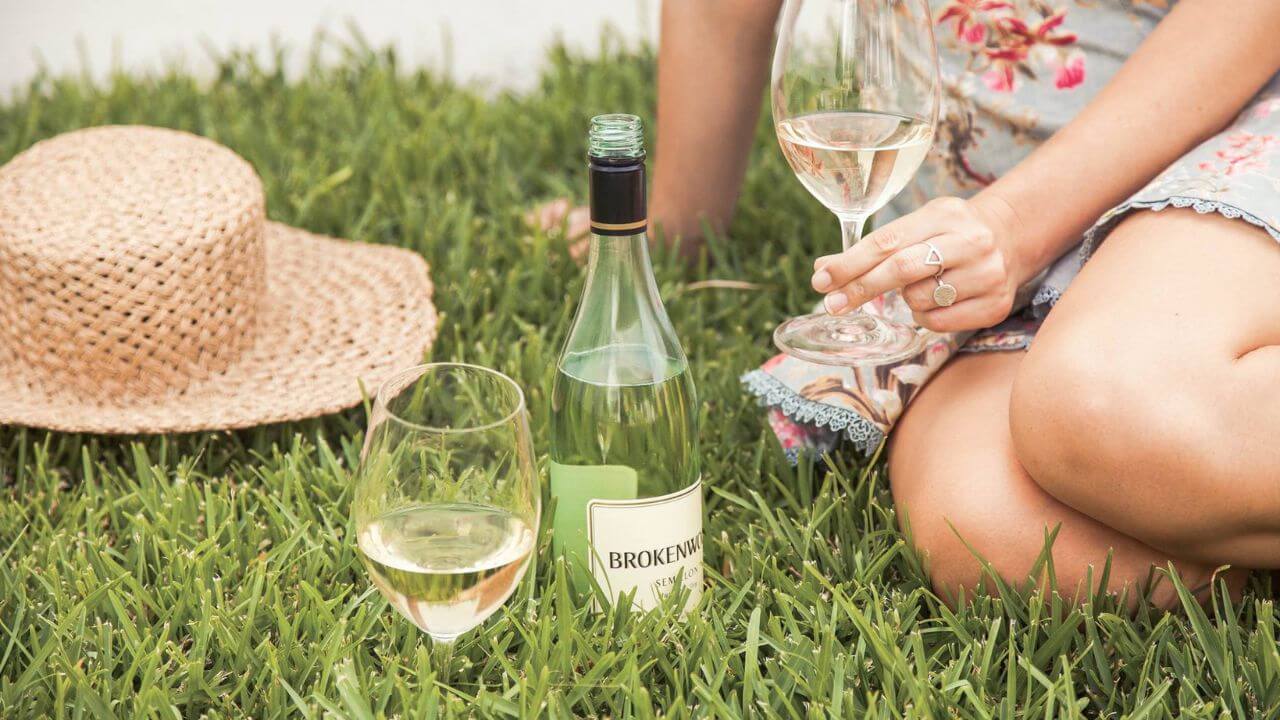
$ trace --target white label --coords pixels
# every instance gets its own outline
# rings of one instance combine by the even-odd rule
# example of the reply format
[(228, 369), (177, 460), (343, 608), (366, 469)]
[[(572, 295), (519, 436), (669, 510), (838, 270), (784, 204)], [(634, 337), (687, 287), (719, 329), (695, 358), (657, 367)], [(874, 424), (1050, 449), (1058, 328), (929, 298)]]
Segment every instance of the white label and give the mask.
[(702, 520), (701, 480), (684, 489), (664, 496), (632, 500), (593, 500), (588, 503), (587, 532), (592, 548), (592, 570), (597, 582), (615, 598), (622, 593), (635, 590), (634, 604), (642, 610), (652, 609), (681, 581), (690, 591), (684, 611), (691, 609), (701, 597), (703, 583)]

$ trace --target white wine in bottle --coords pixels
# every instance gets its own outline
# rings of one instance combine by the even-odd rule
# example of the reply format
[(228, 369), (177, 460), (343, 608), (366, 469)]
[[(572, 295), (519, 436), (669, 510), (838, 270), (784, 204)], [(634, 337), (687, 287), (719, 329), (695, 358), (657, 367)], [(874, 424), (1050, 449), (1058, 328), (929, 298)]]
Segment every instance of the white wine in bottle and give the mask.
[(702, 492), (699, 469), (696, 396), (687, 361), (659, 297), (648, 254), (643, 137), (639, 119), (629, 115), (603, 115), (592, 119), (589, 144), (592, 237), (585, 288), (558, 366), (552, 396), (551, 492), (556, 501), (553, 541), (556, 551), (568, 559), (580, 586), (591, 577), (614, 599), (633, 592), (635, 606), (650, 610), (677, 586), (688, 589), (687, 610), (697, 603), (702, 591)]

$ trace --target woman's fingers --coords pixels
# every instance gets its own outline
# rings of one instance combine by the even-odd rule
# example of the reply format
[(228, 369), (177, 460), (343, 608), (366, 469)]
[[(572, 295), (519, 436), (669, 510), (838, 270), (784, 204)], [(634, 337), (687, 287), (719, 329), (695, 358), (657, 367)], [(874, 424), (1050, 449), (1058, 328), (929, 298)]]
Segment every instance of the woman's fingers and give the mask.
[(899, 251), (947, 232), (958, 217), (956, 203), (963, 205), (964, 201), (953, 198), (944, 198), (930, 202), (920, 209), (897, 219), (872, 232), (852, 247), (838, 254), (819, 257), (815, 262), (815, 272), (810, 282), (817, 292), (829, 292), (846, 284), (869, 271)]
[[(919, 242), (890, 255), (860, 276), (856, 276), (848, 283), (829, 292), (824, 300), (824, 305), (829, 313), (840, 314), (854, 308), (890, 290), (905, 287), (936, 275), (939, 267), (925, 263), (930, 251), (929, 244)], [(948, 267), (962, 267), (976, 258), (975, 250), (961, 237), (956, 235), (943, 235), (930, 238), (929, 242), (936, 246)]]
[[(1005, 227), (976, 203), (955, 198), (938, 198), (914, 212), (884, 226), (841, 254), (818, 258), (811, 282), (815, 289), (825, 294), (824, 305), (830, 314), (848, 313), (887, 291), (902, 287), (907, 303), (925, 327), (948, 332), (997, 324), (1008, 315), (1021, 274), (1014, 263), (1017, 259), (1009, 250), (1015, 246)], [(933, 297), (940, 268), (943, 280), (956, 289), (956, 303), (940, 308)], [(942, 267), (925, 262), (932, 255), (930, 245), (936, 246), (942, 259)]]
[(820, 257), (815, 263), (815, 272), (811, 280), (812, 287), (819, 292), (826, 292), (844, 285), (867, 272), (898, 251), (939, 234), (943, 229), (926, 216), (920, 217), (921, 213), (912, 213), (896, 220), (875, 231), (842, 253)]
[(991, 295), (984, 295), (958, 302), (950, 307), (941, 307), (923, 312), (914, 312), (913, 317), (916, 323), (935, 332), (953, 332), (995, 325), (1007, 317), (1011, 309), (1011, 298)]
[(569, 211), (565, 223), (565, 237), (570, 242), (569, 251), (571, 257), (577, 264), (583, 264), (588, 256), (590, 244), (590, 218), (588, 208), (578, 207)]
[(566, 198), (558, 198), (531, 209), (525, 213), (524, 219), (527, 224), (535, 227), (545, 232), (558, 228), (572, 208), (570, 201)]
[(569, 245), (569, 253), (572, 259), (580, 264), (584, 262), (588, 253), (590, 225), (589, 212), (586, 207), (575, 207), (568, 199), (560, 198), (543, 204), (525, 213), (524, 220), (529, 225), (551, 235), (558, 235), (563, 231), (563, 236)]
[(543, 204), (525, 213), (524, 219), (527, 224), (550, 234), (563, 229), (567, 240), (575, 240), (589, 233), (589, 210), (585, 207), (573, 205), (568, 199), (560, 198)]
[[(943, 273), (942, 280), (956, 289), (956, 297), (953, 306), (969, 299), (987, 294), (998, 288), (1001, 282), (999, 274), (990, 270), (982, 264), (964, 266), (954, 270), (948, 270)], [(931, 276), (905, 286), (902, 291), (902, 296), (907, 305), (915, 312), (924, 312), (940, 307), (934, 299), (934, 292), (938, 285), (937, 280)]]

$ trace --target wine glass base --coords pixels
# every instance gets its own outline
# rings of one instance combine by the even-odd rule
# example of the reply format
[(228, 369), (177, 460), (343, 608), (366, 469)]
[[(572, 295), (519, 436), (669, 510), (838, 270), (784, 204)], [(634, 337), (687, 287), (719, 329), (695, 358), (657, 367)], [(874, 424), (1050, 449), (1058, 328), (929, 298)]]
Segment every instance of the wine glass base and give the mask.
[(926, 341), (923, 333), (914, 326), (886, 321), (859, 311), (840, 316), (819, 313), (791, 318), (777, 327), (773, 335), (775, 346), (787, 355), (818, 364), (841, 366), (883, 365), (909, 358), (923, 351)]

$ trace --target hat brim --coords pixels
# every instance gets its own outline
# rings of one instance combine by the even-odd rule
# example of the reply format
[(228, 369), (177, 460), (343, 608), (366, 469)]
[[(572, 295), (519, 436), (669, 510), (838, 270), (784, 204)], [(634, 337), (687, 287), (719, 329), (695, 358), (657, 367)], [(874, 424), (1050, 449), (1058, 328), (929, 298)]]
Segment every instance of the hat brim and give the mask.
[(395, 371), (421, 362), (435, 337), (437, 322), (427, 264), (420, 255), (400, 248), (345, 241), (313, 234), (274, 222), (265, 223), (267, 291), (261, 307), (254, 342), (229, 368), (193, 381), (178, 391), (108, 404), (92, 402), (64, 389), (44, 387), (21, 363), (0, 360), (0, 423), (74, 432), (113, 434), (146, 434), (241, 428), (320, 416), (354, 406)]

